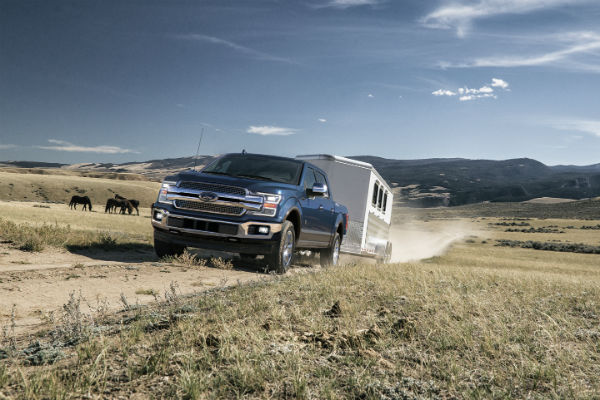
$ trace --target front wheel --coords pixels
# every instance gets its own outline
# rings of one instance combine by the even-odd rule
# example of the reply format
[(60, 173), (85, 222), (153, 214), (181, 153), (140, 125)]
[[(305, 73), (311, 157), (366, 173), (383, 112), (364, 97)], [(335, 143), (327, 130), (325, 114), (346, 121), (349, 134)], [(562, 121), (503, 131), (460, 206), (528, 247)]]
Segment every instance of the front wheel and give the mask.
[(282, 226), (280, 241), (272, 253), (265, 256), (269, 269), (279, 274), (284, 274), (289, 268), (291, 264), (295, 248), (295, 234), (294, 225), (289, 221), (285, 221)]
[(320, 255), (320, 263), (322, 267), (335, 266), (338, 264), (341, 244), (341, 239), (340, 235), (336, 231), (332, 246), (326, 249), (321, 250)]
[(168, 256), (177, 256), (182, 255), (186, 248), (185, 246), (177, 245), (167, 242), (162, 241), (155, 238), (154, 241), (154, 247), (156, 255), (161, 258)]

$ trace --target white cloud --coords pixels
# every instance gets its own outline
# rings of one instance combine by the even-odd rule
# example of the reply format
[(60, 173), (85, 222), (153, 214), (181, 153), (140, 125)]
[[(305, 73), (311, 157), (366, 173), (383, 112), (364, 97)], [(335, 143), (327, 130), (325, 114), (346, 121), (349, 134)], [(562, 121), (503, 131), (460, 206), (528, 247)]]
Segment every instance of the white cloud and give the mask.
[(509, 84), (504, 80), (496, 78), (492, 78), (492, 82), (490, 84), (486, 84), (477, 89), (478, 88), (461, 87), (454, 91), (447, 89), (439, 89), (433, 92), (432, 95), (437, 96), (452, 96), (459, 95), (459, 101), (467, 101), (485, 98), (497, 98), (494, 88), (499, 88), (503, 90), (508, 91)]
[(509, 85), (507, 82), (501, 79), (496, 78), (492, 78), (492, 81), (491, 86), (494, 87), (498, 87), (503, 89), (507, 89)]
[(220, 38), (202, 34), (184, 34), (182, 35), (174, 35), (173, 37), (177, 39), (201, 42), (224, 46), (251, 57), (262, 60), (294, 64), (294, 63), (291, 59), (276, 56), (263, 52)]
[(476, 94), (464, 95), (459, 97), (459, 101), (467, 101), (484, 98), (492, 98), (496, 99), (497, 97), (496, 95), (488, 93), (485, 93), (481, 94)]
[(594, 135), (600, 137), (600, 120), (578, 119), (564, 119), (560, 120), (550, 121), (550, 126), (558, 130), (575, 131), (581, 132)]
[(459, 63), (453, 63), (443, 62), (438, 65), (443, 68), (467, 68), (490, 67), (501, 67), (505, 68), (524, 67), (547, 65), (551, 65), (560, 66), (573, 69), (585, 70), (595, 72), (600, 72), (597, 63), (574, 62), (570, 59), (579, 55), (593, 56), (592, 52), (600, 49), (600, 34), (593, 32), (571, 32), (558, 35), (547, 36), (545, 42), (558, 44), (563, 43), (563, 47), (557, 50), (548, 52), (531, 55), (531, 50), (527, 54), (513, 55), (502, 55), (476, 58), (470, 61)]
[(371, 5), (371, 6), (379, 4), (383, 2), (383, 0), (331, 0), (326, 3), (316, 7), (319, 8), (324, 8), (328, 7), (344, 9), (349, 7), (364, 6)]
[(478, 89), (477, 89), (465, 87), (461, 88), (458, 89), (458, 94), (462, 95), (466, 94), (467, 95), (471, 94), (475, 95), (480, 94), (490, 94), (494, 92), (494, 89), (489, 86), (485, 85)]
[(318, 118), (318, 121), (322, 123), (326, 123), (328, 121), (324, 118)]
[(370, 93), (366, 96), (369, 98), (373, 98), (376, 97), (372, 94)]
[(104, 145), (98, 146), (85, 146), (75, 145), (69, 142), (60, 140), (53, 139), (49, 139), (48, 142), (54, 145), (50, 146), (35, 146), (38, 148), (46, 150), (60, 151), (73, 152), (86, 152), (106, 154), (115, 154), (136, 153), (140, 153), (136, 151), (115, 146)]
[(0, 150), (7, 150), (16, 148), (17, 146), (13, 144), (0, 144)]
[(455, 96), (456, 94), (455, 92), (448, 90), (443, 89), (439, 89), (431, 93), (435, 96)]
[(256, 134), (265, 136), (272, 135), (281, 136), (285, 136), (292, 135), (298, 132), (298, 130), (284, 127), (270, 126), (249, 126), (246, 133)]
[(465, 1), (446, 3), (425, 16), (421, 21), (426, 27), (441, 29), (456, 29), (457, 36), (465, 36), (474, 20), (508, 14), (524, 14), (540, 10), (565, 6), (571, 6), (578, 3), (590, 2), (592, 0), (480, 0), (478, 1)]

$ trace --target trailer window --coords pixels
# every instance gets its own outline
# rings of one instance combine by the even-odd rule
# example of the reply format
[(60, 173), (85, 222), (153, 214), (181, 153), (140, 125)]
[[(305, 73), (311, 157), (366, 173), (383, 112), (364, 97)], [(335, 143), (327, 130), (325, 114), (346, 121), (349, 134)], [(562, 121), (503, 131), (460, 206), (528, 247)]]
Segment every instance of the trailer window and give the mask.
[(387, 190), (384, 195), (383, 202), (383, 211), (386, 212), (387, 208), (387, 201), (388, 195)]
[(378, 202), (377, 206), (379, 210), (380, 209), (382, 208), (383, 196), (383, 189), (384, 188), (380, 187), (379, 192)]
[(374, 185), (373, 190), (372, 201), (372, 205), (376, 207), (377, 205), (377, 199), (379, 190), (379, 186), (377, 182), (375, 182)]

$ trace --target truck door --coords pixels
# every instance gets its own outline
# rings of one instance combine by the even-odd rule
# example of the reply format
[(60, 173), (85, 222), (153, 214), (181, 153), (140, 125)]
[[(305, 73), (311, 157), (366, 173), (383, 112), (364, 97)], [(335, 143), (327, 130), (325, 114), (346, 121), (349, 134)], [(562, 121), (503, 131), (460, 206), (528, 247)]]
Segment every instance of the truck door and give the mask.
[(333, 225), (335, 222), (335, 206), (331, 194), (330, 187), (325, 176), (320, 171), (315, 171), (315, 175), (317, 183), (321, 183), (327, 186), (328, 191), (325, 195), (318, 197), (319, 223), (319, 230), (321, 234), (320, 240), (327, 244), (329, 243), (334, 229)]
[(309, 167), (306, 167), (303, 180), (304, 190), (304, 196), (300, 199), (300, 203), (302, 210), (302, 227), (300, 239), (304, 242), (311, 242), (306, 245), (313, 245), (317, 242), (320, 242), (321, 233), (319, 231), (319, 226), (320, 222), (319, 218), (321, 214), (319, 208), (321, 204), (315, 196), (310, 193), (310, 190), (316, 182), (315, 172), (313, 168)]

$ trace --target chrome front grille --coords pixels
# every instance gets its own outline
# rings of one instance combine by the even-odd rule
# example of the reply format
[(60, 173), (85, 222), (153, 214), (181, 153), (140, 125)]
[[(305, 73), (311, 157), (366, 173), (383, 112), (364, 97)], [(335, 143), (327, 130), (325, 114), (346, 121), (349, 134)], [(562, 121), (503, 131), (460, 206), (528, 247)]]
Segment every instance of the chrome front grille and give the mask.
[(243, 214), (245, 210), (241, 207), (239, 207), (208, 202), (202, 202), (183, 200), (175, 200), (174, 204), (176, 208), (192, 210), (210, 213), (221, 214), (234, 215), (238, 216)]
[(202, 182), (184, 181), (178, 185), (179, 188), (192, 189), (202, 191), (214, 192), (227, 194), (231, 194), (239, 196), (246, 196), (246, 190), (240, 187), (232, 186)]

